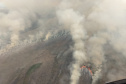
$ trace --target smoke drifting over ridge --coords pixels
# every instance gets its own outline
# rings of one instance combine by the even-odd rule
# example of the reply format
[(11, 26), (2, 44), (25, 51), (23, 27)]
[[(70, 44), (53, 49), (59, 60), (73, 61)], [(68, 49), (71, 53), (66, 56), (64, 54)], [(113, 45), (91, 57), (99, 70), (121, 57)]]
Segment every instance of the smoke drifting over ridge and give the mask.
[[(38, 37), (39, 39), (39, 40), (44, 38), (48, 32), (49, 29), (51, 33), (52, 29), (53, 30), (58, 28), (57, 21), (55, 15), (55, 10), (54, 12), (56, 6), (54, 5), (58, 4), (58, 2), (57, 0), (53, 1), (53, 5), (51, 2), (52, 2), (51, 0), (41, 1), (27, 0), (29, 1), (21, 0), (13, 0), (12, 2), (7, 0), (1, 0), (0, 3), (4, 4), (3, 5), (3, 7), (0, 7), (0, 40), (1, 38), (0, 43), (1, 44), (0, 47), (1, 47), (3, 51), (7, 51), (3, 48), (9, 49), (15, 46), (15, 45), (19, 45), (26, 42), (36, 41)], [(53, 32), (55, 33), (54, 30)]]
[[(10, 0), (0, 0), (0, 3), (4, 3), (4, 7), (0, 7), (0, 46), (2, 49), (7, 48), (7, 49), (19, 44), (19, 45), (24, 42), (30, 42), (42, 39), (43, 38), (47, 35), (48, 37), (48, 31), (50, 31), (50, 34), (61, 29), (71, 28), (71, 29), (75, 26), (80, 26), (77, 24), (81, 24), (81, 29), (85, 31), (84, 32), (82, 31), (81, 40), (85, 40), (85, 43), (82, 47), (85, 45), (85, 52), (88, 60), (85, 60), (92, 63), (93, 71), (96, 75), (95, 75), (96, 81), (92, 82), (95, 83), (100, 76), (102, 78), (99, 79), (106, 78), (103, 80), (107, 81), (111, 81), (116, 80), (123, 78), (126, 78), (125, 63), (126, 65), (125, 59), (126, 61), (126, 45), (125, 47), (126, 37), (126, 23), (125, 25), (126, 19), (126, 1), (124, 0), (75, 0), (71, 0), (65, 4), (60, 0), (40, 0)], [(70, 19), (65, 19), (61, 18), (64, 25), (59, 24), (58, 21), (56, 13), (59, 9), (65, 11), (61, 14), (57, 13), (60, 15), (67, 14), (65, 15), (70, 14)], [(73, 46), (79, 48), (80, 44), (76, 46), (76, 44)], [(76, 32), (79, 32), (78, 28), (76, 29), (75, 27)], [(88, 37), (85, 38), (85, 33)], [(76, 25), (73, 26), (74, 22)], [(72, 25), (72, 28), (69, 26)], [(74, 32), (72, 32), (72, 36), (73, 34)], [(99, 76), (97, 74), (101, 74)], [(117, 77), (113, 76), (117, 75)], [(83, 18), (81, 17), (84, 16)]]

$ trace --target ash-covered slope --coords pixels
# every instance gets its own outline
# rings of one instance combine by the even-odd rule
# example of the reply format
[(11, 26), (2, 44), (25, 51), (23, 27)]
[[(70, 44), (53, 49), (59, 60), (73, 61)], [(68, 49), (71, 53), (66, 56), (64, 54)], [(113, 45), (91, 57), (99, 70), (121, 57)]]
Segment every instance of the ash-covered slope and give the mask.
[[(33, 44), (31, 44), (17, 51), (18, 50), (13, 51), (13, 53), (5, 54), (7, 55), (6, 58), (1, 59), (0, 67), (3, 67), (1, 68), (0, 69), (0, 84), (69, 84), (70, 80), (69, 81), (70, 75), (69, 67), (72, 60), (72, 50), (70, 49), (70, 45), (74, 44), (72, 42), (71, 36), (69, 34), (65, 35), (63, 33), (63, 35), (52, 37), (47, 41), (46, 42), (44, 41)], [(82, 81), (82, 83), (84, 82), (84, 78), (83, 77), (80, 81), (80, 84)]]
[(24, 48), (17, 52), (11, 53), (7, 58), (3, 59), (2, 63), (0, 63), (0, 67), (2, 67), (0, 70), (0, 84), (41, 84), (53, 84), (58, 83), (63, 74), (67, 72), (68, 66), (71, 60), (72, 53), (69, 49), (69, 45), (71, 44), (71, 38), (70, 38), (66, 36), (61, 36), (63, 37), (52, 39), (46, 42), (39, 42), (33, 45), (30, 45)]

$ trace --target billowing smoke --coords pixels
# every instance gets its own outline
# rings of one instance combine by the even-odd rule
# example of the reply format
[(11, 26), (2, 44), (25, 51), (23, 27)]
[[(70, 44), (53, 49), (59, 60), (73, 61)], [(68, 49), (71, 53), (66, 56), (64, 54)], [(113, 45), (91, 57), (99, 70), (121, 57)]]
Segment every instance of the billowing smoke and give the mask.
[(98, 79), (100, 79), (101, 75), (101, 69), (98, 69), (95, 73), (93, 77), (92, 76), (93, 79), (92, 84), (97, 84)]
[[(92, 66), (94, 70), (93, 83), (93, 84), (97, 84), (98, 79), (101, 79), (106, 73), (108, 68), (106, 68), (111, 66), (113, 65), (111, 64), (108, 65), (107, 62), (110, 61), (108, 62), (112, 63), (113, 60), (117, 61), (116, 56), (115, 57), (111, 54), (109, 54), (110, 58), (111, 56), (111, 61), (109, 57), (108, 58), (108, 50), (106, 50), (106, 45), (113, 45), (108, 48), (111, 50), (112, 48), (113, 52), (115, 52), (120, 53), (120, 51), (123, 55), (119, 55), (120, 59), (124, 58), (123, 57), (124, 54), (125, 57), (125, 46), (123, 45), (125, 41), (125, 20), (126, 20), (125, 16), (126, 12), (124, 11), (126, 8), (125, 3), (126, 5), (126, 2), (123, 0), (122, 1), (116, 0), (98, 0), (94, 1), (90, 0), (89, 1), (85, 0), (83, 1), (71, 0), (70, 2), (66, 1), (64, 1), (61, 3), (57, 13), (59, 19), (61, 23), (62, 23), (66, 26), (65, 27), (70, 29), (73, 40), (75, 42), (74, 47), (74, 53), (75, 63), (73, 63), (73, 71), (76, 70), (77, 72), (77, 68), (79, 68), (79, 64), (75, 68), (76, 64), (77, 64), (76, 60), (78, 60), (80, 60), (80, 62), (81, 63), (86, 62), (92, 63), (93, 64)], [(75, 40), (74, 37), (76, 34), (80, 29), (81, 28), (81, 31), (85, 30), (82, 35), (80, 35), (82, 32), (81, 32), (77, 35), (83, 36), (81, 39), (85, 39), (85, 32), (86, 31), (88, 36), (88, 40), (87, 38), (85, 43), (83, 40), (81, 40), (85, 46), (86, 43), (86, 52), (87, 56), (86, 58), (85, 53), (83, 50), (85, 60), (81, 59), (83, 60), (83, 62), (79, 59), (77, 59), (80, 57), (77, 55), (78, 58), (77, 58), (75, 57), (76, 47), (76, 43), (78, 44), (79, 40), (80, 39)], [(77, 84), (78, 79), (80, 75), (79, 73), (79, 69), (78, 70), (78, 73), (73, 73), (76, 75), (74, 81), (76, 81), (75, 84)], [(106, 74), (107, 77), (105, 80), (106, 81), (115, 80), (120, 79), (116, 77), (107, 79), (108, 77)], [(78, 28), (72, 28), (74, 27), (72, 25), (76, 24), (79, 23), (78, 25), (81, 25), (81, 27), (76, 26)], [(85, 21), (81, 21), (79, 18), (83, 16), (85, 16)], [(121, 65), (123, 65), (122, 61), (121, 64), (120, 64), (123, 69), (126, 68)], [(113, 69), (117, 71), (117, 67), (113, 67)], [(109, 77), (111, 74), (111, 76), (114, 74), (110, 73), (109, 73)], [(81, 23), (85, 26), (86, 27), (82, 27)], [(77, 45), (78, 46), (77, 51), (79, 47), (80, 49), (80, 46), (81, 45)], [(73, 34), (74, 29), (75, 29), (76, 32)], [(123, 70), (122, 70), (124, 74), (126, 72)], [(74, 15), (77, 14), (79, 17), (78, 17)], [(78, 14), (80, 13), (84, 14), (82, 15)], [(84, 48), (84, 46), (81, 46), (83, 48), (82, 51)], [(111, 70), (109, 67), (110, 72), (111, 72)], [(83, 4), (83, 6), (80, 5)], [(83, 10), (80, 9), (84, 8), (83, 9)], [(73, 75), (70, 76), (73, 77)], [(118, 72), (121, 74), (119, 71)]]
[(81, 63), (82, 64), (86, 64), (87, 66), (87, 63), (91, 64), (92, 70), (94, 75), (93, 78), (93, 84), (99, 84), (96, 82), (100, 79), (105, 81), (102, 82), (108, 81), (112, 81), (121, 79), (126, 78), (126, 65), (125, 67), (126, 61), (126, 44), (125, 46), (126, 40), (126, 23), (125, 25), (126, 19), (126, 0), (68, 0), (62, 0), (64, 1), (58, 0), (4, 0), (0, 0), (0, 53), (5, 52), (9, 49), (15, 46), (21, 45), (25, 46), (25, 44), (35, 42), (41, 40), (45, 41), (49, 39), (50, 35), (51, 36), (61, 29), (68, 29), (71, 33), (74, 43), (74, 54), (73, 52), (74, 61), (72, 67), (71, 74), (71, 84), (77, 84), (80, 75), (81, 75), (79, 71)]
[[(70, 76), (71, 83), (69, 84), (77, 84), (79, 80), (80, 74), (81, 76), (80, 71), (80, 67), (85, 61), (85, 64), (87, 60), (88, 60), (86, 56), (85, 49), (85, 45), (84, 40), (86, 37), (86, 31), (84, 30), (84, 26), (82, 24), (83, 19), (84, 21), (84, 17), (80, 14), (78, 14), (80, 13), (73, 10), (74, 9), (67, 7), (69, 8), (64, 8), (68, 5), (69, 7), (68, 3), (70, 2), (63, 1), (61, 4), (63, 8), (60, 7), (58, 11), (57, 10), (57, 15), (59, 19), (60, 22), (68, 27), (71, 33), (73, 41), (74, 41), (74, 47), (73, 45), (74, 51), (73, 55), (74, 61), (72, 65), (71, 74), (71, 78)], [(66, 6), (63, 6), (64, 5)]]
[[(102, 54), (100, 55), (94, 56), (94, 58), (98, 56), (103, 57), (102, 66), (103, 64), (101, 74), (105, 76), (106, 75), (108, 79), (105, 80), (112, 81), (122, 79), (126, 77), (122, 75), (122, 78), (121, 76), (117, 74), (116, 78), (113, 73), (113, 72), (116, 73), (123, 74), (119, 71), (123, 71), (121, 72), (126, 73), (124, 69), (126, 68), (126, 67), (123, 66), (125, 62), (122, 59), (126, 59), (125, 56), (125, 49), (126, 47), (123, 45), (125, 41), (125, 29), (126, 31), (125, 24), (126, 18), (124, 14), (126, 14), (125, 10), (126, 8), (126, 1), (124, 0), (118, 1), (120, 0), (103, 0), (100, 4), (94, 7), (93, 11), (89, 14), (88, 19), (88, 20), (92, 20), (97, 22), (100, 26), (101, 27), (95, 35), (96, 39), (97, 37), (97, 43), (95, 40), (91, 45), (93, 44), (93, 46), (95, 41), (96, 43), (101, 46), (96, 46), (96, 48), (91, 51), (96, 51)], [(109, 68), (113, 66), (113, 61), (117, 62), (121, 62), (115, 66), (113, 68)], [(108, 50), (106, 50), (105, 44), (111, 47), (107, 48)], [(122, 67), (122, 70), (120, 70), (119, 66)], [(113, 53), (110, 54), (109, 50), (110, 52), (111, 51), (113, 52)], [(113, 50), (110, 49), (112, 49), (112, 45), (113, 46)], [(97, 59), (97, 62), (100, 62), (100, 60), (98, 61)], [(123, 54), (118, 54), (118, 53), (122, 53)], [(114, 53), (116, 53), (116, 54), (113, 55), (113, 54)], [(93, 63), (96, 63), (96, 59), (95, 62)], [(99, 50), (96, 49), (99, 48)], [(121, 60), (123, 61), (122, 63)], [(112, 73), (111, 71), (112, 69)], [(108, 77), (109, 75), (109, 79)], [(96, 82), (95, 84), (97, 84)]]
[[(8, 0), (0, 0), (0, 50), (1, 48), (0, 53), (6, 52), (8, 50), (16, 46), (26, 44), (28, 43), (37, 42), (37, 41), (47, 39), (45, 36), (46, 36), (48, 32), (52, 32), (52, 30), (54, 34), (55, 33), (54, 29), (56, 29), (58, 25), (57, 26), (57, 21), (55, 15), (55, 11), (52, 10), (55, 10), (56, 4), (58, 4), (59, 1), (58, 0), (50, 1), (52, 0), (41, 1), (27, 0), (29, 1), (21, 0), (13, 0), (12, 2)], [(51, 3), (49, 2), (53, 2), (53, 4)], [(58, 31), (57, 29), (56, 31)]]

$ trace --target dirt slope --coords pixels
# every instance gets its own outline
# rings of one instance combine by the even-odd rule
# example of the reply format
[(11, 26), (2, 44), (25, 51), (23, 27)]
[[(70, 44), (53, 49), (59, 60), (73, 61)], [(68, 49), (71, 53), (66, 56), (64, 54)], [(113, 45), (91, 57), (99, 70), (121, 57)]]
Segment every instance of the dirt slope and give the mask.
[[(62, 37), (49, 40), (45, 42), (46, 41), (35, 43), (37, 44), (31, 44), (17, 51), (18, 50), (13, 51), (13, 53), (9, 52), (11, 53), (6, 54), (6, 58), (4, 58), (0, 59), (1, 60), (0, 67), (3, 67), (1, 68), (0, 69), (0, 84), (69, 84), (70, 80), (69, 82), (70, 75), (69, 66), (72, 60), (72, 52), (69, 47), (72, 45), (72, 41), (70, 36), (62, 36)], [(81, 80), (80, 81), (81, 84), (83, 84), (83, 80)], [(82, 83), (81, 82), (82, 81)]]

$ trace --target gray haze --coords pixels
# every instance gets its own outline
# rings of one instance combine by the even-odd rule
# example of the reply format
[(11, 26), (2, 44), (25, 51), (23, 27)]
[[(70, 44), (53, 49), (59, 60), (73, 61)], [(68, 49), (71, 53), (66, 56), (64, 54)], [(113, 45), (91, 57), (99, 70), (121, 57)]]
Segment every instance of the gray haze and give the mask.
[[(92, 69), (94, 74), (93, 79), (93, 84), (97, 84), (97, 81), (103, 78), (104, 78), (105, 81), (112, 81), (124, 78), (126, 78), (126, 66), (125, 68), (126, 60), (126, 45), (125, 47), (126, 39), (126, 23), (125, 25), (126, 19), (126, 1), (124, 0), (70, 0), (64, 4), (62, 0), (10, 0), (0, 0), (1, 5), (0, 6), (0, 52), (1, 56), (0, 58), (2, 58), (4, 52), (5, 53), (15, 47), (21, 48), (19, 47), (24, 46), (25, 46), (31, 43), (35, 43), (35, 42), (48, 40), (49, 38), (50, 37), (60, 30), (75, 31), (79, 31), (83, 30), (80, 33), (81, 39), (82, 44), (76, 44), (76, 39), (72, 39), (75, 43), (73, 46), (73, 48), (83, 47), (85, 55), (82, 55), (87, 59), (86, 62), (82, 62), (76, 67), (80, 67), (82, 63), (85, 63), (85, 65), (91, 64)], [(75, 25), (74, 29), (71, 28), (70, 25)], [(71, 36), (77, 35), (75, 33), (71, 33)], [(59, 12), (57, 16), (57, 11), (61, 11)], [(73, 49), (74, 52), (77, 49)], [(68, 15), (70, 17), (65, 17)], [(79, 75), (77, 75), (78, 79)], [(58, 18), (61, 17), (60, 19)], [(85, 46), (80, 46), (83, 45)]]

